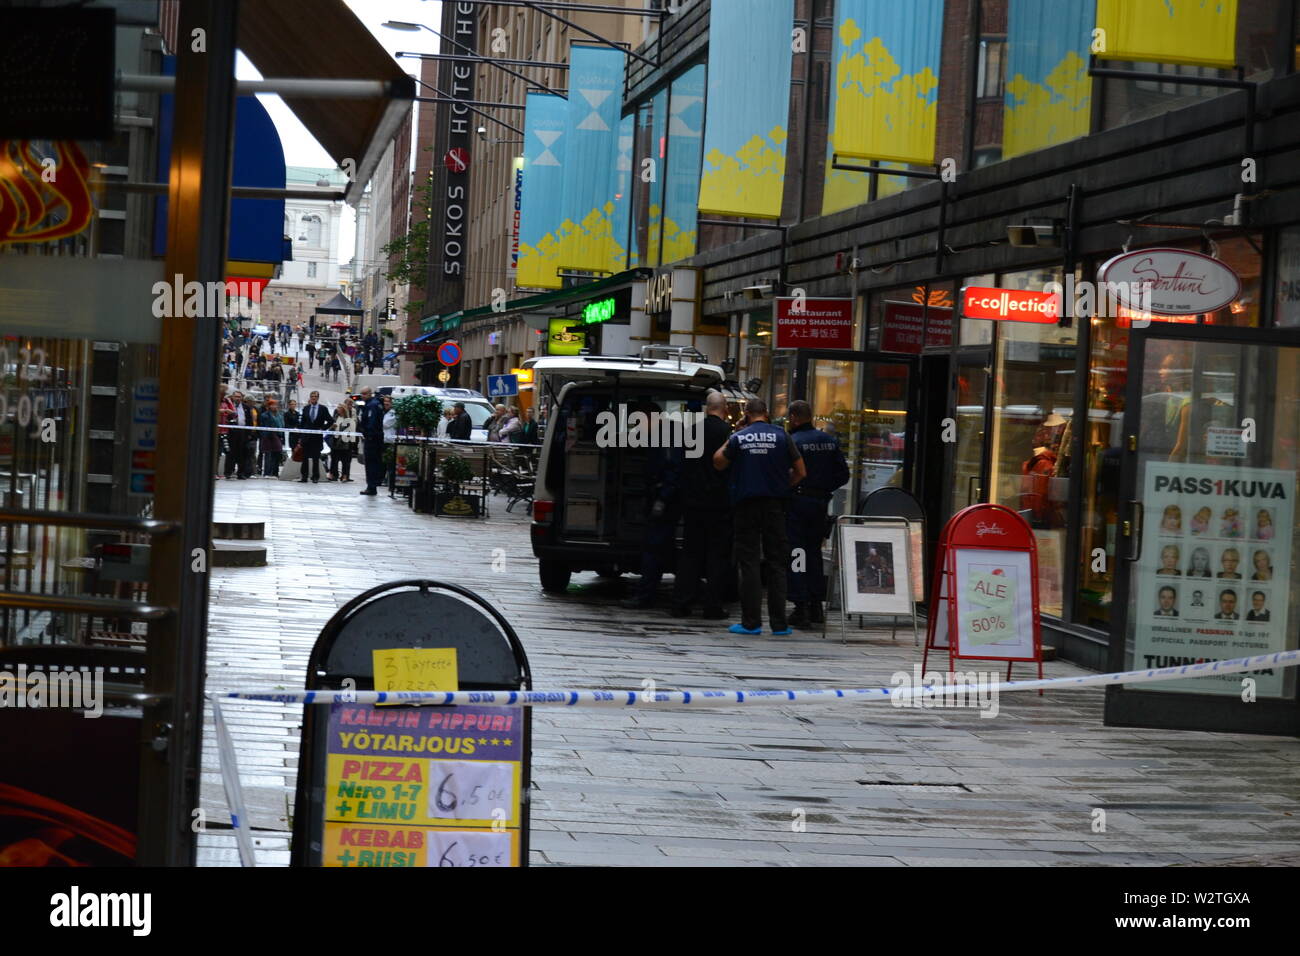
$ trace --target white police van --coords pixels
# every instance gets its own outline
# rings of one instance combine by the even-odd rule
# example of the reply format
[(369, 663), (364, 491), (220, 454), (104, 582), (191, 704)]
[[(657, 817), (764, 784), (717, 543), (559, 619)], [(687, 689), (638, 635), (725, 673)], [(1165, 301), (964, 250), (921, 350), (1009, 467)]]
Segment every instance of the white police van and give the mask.
[(524, 367), (533, 370), (550, 409), (539, 459), (532, 511), (531, 541), (544, 591), (564, 592), (574, 571), (592, 570), (608, 576), (639, 570), (648, 505), (647, 464), (652, 448), (609, 447), (610, 430), (601, 426), (629, 410), (676, 412), (702, 408), (709, 389), (723, 389), (724, 371), (694, 349), (647, 346), (640, 357), (602, 356), (546, 356), (525, 360)]

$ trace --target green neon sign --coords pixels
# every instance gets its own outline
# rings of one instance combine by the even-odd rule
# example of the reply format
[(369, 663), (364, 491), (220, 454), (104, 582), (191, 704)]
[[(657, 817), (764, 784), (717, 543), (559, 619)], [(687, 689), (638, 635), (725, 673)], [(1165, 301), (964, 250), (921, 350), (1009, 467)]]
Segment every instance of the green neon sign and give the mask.
[(583, 324), (598, 324), (614, 318), (616, 310), (616, 301), (613, 297), (593, 302), (584, 307), (581, 316)]

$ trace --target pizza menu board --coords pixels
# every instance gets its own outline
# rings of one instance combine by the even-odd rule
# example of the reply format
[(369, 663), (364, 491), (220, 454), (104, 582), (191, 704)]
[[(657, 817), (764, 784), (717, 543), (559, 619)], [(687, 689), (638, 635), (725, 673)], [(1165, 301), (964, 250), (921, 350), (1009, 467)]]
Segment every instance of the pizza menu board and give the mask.
[[(1147, 464), (1143, 490), (1143, 541), (1135, 584), (1133, 669), (1152, 669), (1259, 655), (1287, 650), (1294, 626), (1288, 622), (1296, 473), (1285, 470), (1156, 462)], [(1155, 690), (1239, 695), (1245, 675), (1255, 678), (1258, 696), (1282, 696), (1285, 670), (1272, 669), (1256, 672), (1145, 684)]]
[(326, 763), (323, 867), (519, 866), (524, 718), (522, 707), (385, 707), (337, 702), (330, 706)]

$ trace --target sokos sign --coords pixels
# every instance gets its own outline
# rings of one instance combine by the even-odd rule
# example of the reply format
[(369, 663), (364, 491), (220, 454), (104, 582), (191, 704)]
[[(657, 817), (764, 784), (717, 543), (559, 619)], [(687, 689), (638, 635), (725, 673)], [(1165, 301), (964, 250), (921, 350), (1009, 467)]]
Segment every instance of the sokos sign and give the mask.
[[(1198, 253), (1169, 248), (1153, 248), (1116, 256), (1102, 265), (1098, 274), (1099, 281), (1113, 285), (1125, 306), (1158, 315), (1183, 316), (1217, 311), (1228, 306), (1241, 296), (1241, 283), (1236, 273), (1223, 262)], [(1126, 290), (1141, 290), (1141, 301), (1126, 301)]]

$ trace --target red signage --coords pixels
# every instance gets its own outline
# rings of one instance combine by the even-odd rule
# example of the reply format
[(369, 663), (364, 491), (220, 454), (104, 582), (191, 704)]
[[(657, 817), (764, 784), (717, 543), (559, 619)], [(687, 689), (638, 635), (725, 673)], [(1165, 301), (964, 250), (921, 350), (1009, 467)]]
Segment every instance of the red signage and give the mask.
[(923, 347), (950, 349), (952, 342), (952, 309), (930, 307), (927, 314), (924, 306), (911, 302), (886, 302), (885, 306), (880, 347), (882, 351), (909, 354), (921, 354)]
[(1045, 324), (1057, 323), (1061, 314), (1061, 294), (986, 287), (964, 287), (962, 291), (962, 313), (965, 318), (1015, 321)]
[(468, 150), (462, 147), (455, 147), (448, 150), (444, 158), (444, 163), (447, 169), (452, 173), (463, 173), (468, 170), (469, 160), (469, 155)]
[(775, 300), (776, 349), (801, 348), (848, 350), (853, 349), (853, 299), (818, 299), (802, 297), (780, 297)]

